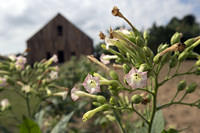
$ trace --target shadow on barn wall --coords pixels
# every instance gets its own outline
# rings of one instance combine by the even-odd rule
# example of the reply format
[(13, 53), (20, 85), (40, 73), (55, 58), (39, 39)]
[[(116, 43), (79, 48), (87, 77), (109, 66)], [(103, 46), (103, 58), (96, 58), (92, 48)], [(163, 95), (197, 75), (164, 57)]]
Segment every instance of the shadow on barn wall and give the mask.
[(27, 57), (29, 62), (27, 63), (32, 64), (36, 61), (40, 61), (40, 60), (45, 58), (48, 59), (55, 53), (58, 57), (59, 63), (62, 63), (70, 59), (71, 56), (76, 56), (92, 54), (93, 52), (93, 43), (92, 39), (70, 22), (62, 15), (59, 12), (56, 16), (41, 29), (34, 35), (29, 39), (27, 41), (27, 47), (29, 50)]

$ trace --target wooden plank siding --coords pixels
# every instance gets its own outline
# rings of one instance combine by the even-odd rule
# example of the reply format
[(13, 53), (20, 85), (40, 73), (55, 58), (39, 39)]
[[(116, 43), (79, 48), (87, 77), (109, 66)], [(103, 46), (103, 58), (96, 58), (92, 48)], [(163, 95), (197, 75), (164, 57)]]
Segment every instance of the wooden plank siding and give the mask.
[(92, 54), (93, 52), (93, 43), (92, 39), (75, 26), (64, 17), (60, 14), (57, 14), (54, 18), (41, 29), (34, 35), (29, 39), (27, 41), (27, 47), (29, 50), (27, 57), (28, 59), (28, 63), (32, 64), (36, 61), (40, 61), (41, 59), (48, 58), (48, 56), (52, 56), (53, 54), (57, 54), (64, 55), (64, 61), (65, 61), (69, 60), (72, 55), (79, 56), (83, 54), (84, 55)]

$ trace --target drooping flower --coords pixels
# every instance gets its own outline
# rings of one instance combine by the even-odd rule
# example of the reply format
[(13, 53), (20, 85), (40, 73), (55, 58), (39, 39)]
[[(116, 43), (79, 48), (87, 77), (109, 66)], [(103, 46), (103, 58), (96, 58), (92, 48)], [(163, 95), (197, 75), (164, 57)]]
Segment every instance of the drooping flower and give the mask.
[(31, 87), (28, 85), (24, 85), (21, 89), (23, 92), (28, 93), (31, 91)]
[(7, 82), (6, 78), (2, 77), (0, 77), (0, 87), (4, 87), (8, 84), (7, 83), (6, 80)]
[(1, 109), (1, 111), (4, 111), (10, 107), (11, 105), (8, 99), (3, 99), (3, 101), (2, 99), (0, 103)]
[(125, 80), (127, 81), (128, 85), (132, 87), (133, 89), (138, 88), (144, 88), (146, 86), (147, 82), (147, 72), (141, 72), (137, 70), (137, 69), (133, 67), (129, 72), (129, 73), (125, 75)]
[(99, 92), (100, 92), (100, 82), (98, 77), (93, 77), (92, 75), (88, 74), (83, 83), (84, 88), (91, 94), (95, 94)]
[(108, 55), (102, 54), (100, 57), (101, 62), (105, 64), (109, 64), (111, 59), (115, 59), (119, 56), (115, 55)]
[(26, 65), (27, 59), (26, 58), (22, 56), (18, 56), (16, 59), (15, 65), (17, 70), (23, 70), (24, 68), (25, 63)]
[(73, 101), (75, 101), (79, 99), (79, 96), (75, 93), (78, 91), (80, 91), (78, 88), (74, 87), (71, 89), (71, 97)]
[(54, 54), (50, 59), (51, 60), (55, 63), (59, 62), (58, 61), (58, 59), (57, 55)]
[(56, 71), (51, 71), (49, 75), (51, 80), (54, 80), (58, 78), (58, 72)]
[(66, 88), (65, 91), (61, 92), (54, 93), (53, 95), (56, 96), (61, 96), (64, 101), (67, 97), (68, 92), (68, 88)]

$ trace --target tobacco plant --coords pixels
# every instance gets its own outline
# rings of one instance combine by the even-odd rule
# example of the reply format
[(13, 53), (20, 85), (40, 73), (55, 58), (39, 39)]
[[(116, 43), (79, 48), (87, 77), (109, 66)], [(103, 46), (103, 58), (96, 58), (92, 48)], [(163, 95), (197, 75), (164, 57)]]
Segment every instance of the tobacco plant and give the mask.
[[(119, 29), (121, 30), (112, 30), (111, 27), (107, 36), (102, 32), (99, 34), (100, 38), (106, 42), (100, 46), (111, 54), (109, 55), (102, 54), (100, 61), (91, 55), (87, 56), (89, 60), (101, 66), (106, 71), (109, 76), (109, 79), (95, 72), (87, 75), (82, 85), (75, 85), (71, 91), (71, 98), (75, 101), (81, 98), (90, 98), (95, 107), (84, 114), (82, 118), (84, 122), (94, 117), (98, 113), (106, 117), (109, 121), (116, 122), (119, 128), (122, 133), (132, 132), (163, 133), (175, 133), (179, 131), (176, 129), (172, 129), (164, 130), (164, 127), (160, 129), (155, 127), (160, 125), (155, 122), (160, 111), (175, 104), (199, 108), (200, 110), (200, 99), (190, 103), (183, 101), (186, 96), (194, 92), (197, 87), (197, 83), (193, 82), (188, 84), (186, 80), (181, 80), (177, 85), (177, 91), (173, 98), (166, 104), (159, 105), (158, 96), (159, 89), (168, 81), (173, 79), (176, 77), (186, 75), (200, 75), (200, 54), (193, 52), (193, 49), (200, 44), (200, 36), (191, 38), (182, 43), (181, 40), (182, 34), (177, 32), (171, 37), (170, 44), (160, 44), (157, 50), (156, 56), (149, 47), (148, 41), (149, 37), (148, 32), (144, 32), (143, 34), (136, 29), (131, 23), (120, 11), (117, 7), (114, 7), (112, 11), (113, 15), (121, 18), (127, 22), (130, 26), (132, 30)], [(133, 131), (129, 131), (123, 119), (127, 113), (135, 113), (143, 122), (141, 128)], [(183, 62), (188, 58), (192, 58), (197, 60), (190, 69), (185, 72), (179, 72), (179, 69)], [(160, 72), (164, 65), (168, 65), (168, 72), (163, 80), (158, 79)], [(103, 91), (102, 87), (106, 87), (106, 92), (108, 92), (109, 96), (105, 97), (99, 93)], [(177, 96), (181, 92), (185, 92), (179, 100)], [(116, 71), (116, 68), (121, 70), (123, 73)], [(176, 71), (171, 72), (171, 69), (175, 69)]]

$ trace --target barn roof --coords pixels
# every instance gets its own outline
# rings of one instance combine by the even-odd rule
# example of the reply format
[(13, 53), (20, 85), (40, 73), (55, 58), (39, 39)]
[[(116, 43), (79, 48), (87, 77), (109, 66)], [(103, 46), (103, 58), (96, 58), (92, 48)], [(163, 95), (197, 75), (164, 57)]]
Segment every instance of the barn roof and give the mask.
[(87, 34), (77, 27), (71, 22), (67, 19), (60, 13), (59, 13), (49, 21), (41, 28), (40, 29), (39, 31), (38, 31), (32, 36), (27, 40), (27, 42), (33, 38), (38, 35), (41, 30), (47, 27), (47, 25), (54, 21), (60, 17), (66, 21), (66, 23), (67, 23), (73, 26), (73, 28), (74, 28), (80, 32), (81, 33), (88, 37), (92, 42), (91, 36), (90, 38)]

